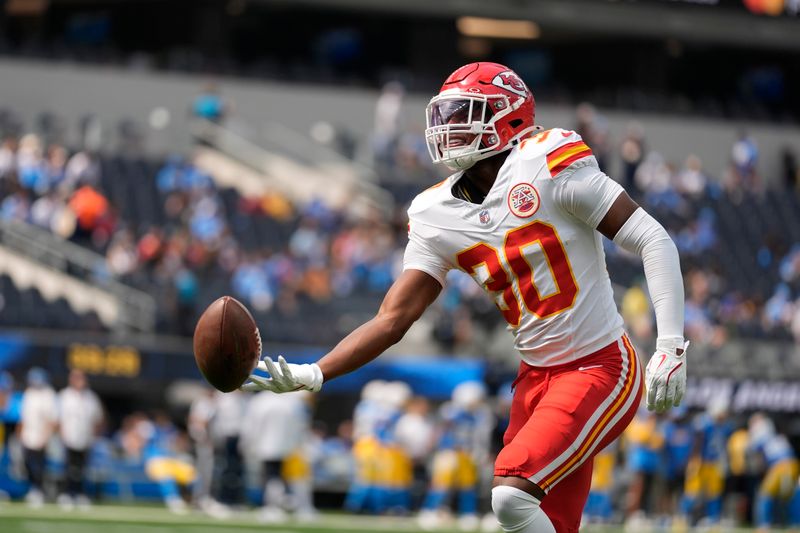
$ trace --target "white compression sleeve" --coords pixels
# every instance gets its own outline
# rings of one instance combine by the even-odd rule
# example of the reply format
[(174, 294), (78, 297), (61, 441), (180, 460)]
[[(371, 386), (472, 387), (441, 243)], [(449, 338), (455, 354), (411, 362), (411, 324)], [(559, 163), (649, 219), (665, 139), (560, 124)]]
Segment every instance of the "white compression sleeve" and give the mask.
[(642, 258), (645, 274), (650, 295), (655, 311), (659, 341), (683, 342), (684, 309), (684, 290), (679, 258), (676, 246), (664, 228), (642, 208), (638, 208), (630, 217), (614, 237), (613, 241), (622, 248), (638, 255)]
[(501, 485), (493, 488), (491, 493), (492, 497), (492, 508), (504, 532), (513, 533), (555, 533), (555, 529), (551, 521), (541, 509), (539, 500), (526, 492), (514, 487)]

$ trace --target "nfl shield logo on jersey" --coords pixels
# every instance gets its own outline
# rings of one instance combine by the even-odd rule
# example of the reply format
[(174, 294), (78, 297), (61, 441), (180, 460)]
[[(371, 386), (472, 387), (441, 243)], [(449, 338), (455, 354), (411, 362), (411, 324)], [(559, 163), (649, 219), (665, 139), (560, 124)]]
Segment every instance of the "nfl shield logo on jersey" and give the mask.
[(519, 183), (513, 187), (509, 193), (508, 200), (508, 205), (511, 212), (518, 217), (523, 218), (527, 218), (531, 216), (538, 210), (540, 203), (538, 191), (529, 183)]
[(479, 212), (479, 221), (483, 224), (487, 224), (490, 220), (490, 218), (489, 211), (485, 209)]

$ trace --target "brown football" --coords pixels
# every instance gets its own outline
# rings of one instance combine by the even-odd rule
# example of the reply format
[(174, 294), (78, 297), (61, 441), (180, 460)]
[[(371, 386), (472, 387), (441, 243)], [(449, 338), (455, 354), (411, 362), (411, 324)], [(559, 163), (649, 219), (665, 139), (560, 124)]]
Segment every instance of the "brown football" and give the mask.
[(223, 392), (231, 392), (242, 385), (257, 365), (261, 350), (261, 342), (256, 323), (247, 308), (237, 300), (229, 296), (223, 296), (212, 303), (203, 313), (198, 321), (194, 334), (193, 346), (196, 363), (207, 381), (217, 389)]

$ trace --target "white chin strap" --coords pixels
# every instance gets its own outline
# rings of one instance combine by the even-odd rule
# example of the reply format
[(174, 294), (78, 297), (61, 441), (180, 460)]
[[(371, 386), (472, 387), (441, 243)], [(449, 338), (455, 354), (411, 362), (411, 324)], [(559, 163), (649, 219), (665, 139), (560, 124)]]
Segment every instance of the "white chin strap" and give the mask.
[[(466, 146), (460, 149), (453, 149), (449, 150), (449, 155), (454, 158), (444, 161), (445, 166), (454, 171), (462, 171), (470, 168), (480, 159), (476, 153), (472, 150), (471, 146)], [(463, 155), (457, 154), (458, 150), (465, 153)]]
[(502, 153), (512, 148), (517, 143), (510, 143), (504, 148), (481, 153), (473, 150), (468, 146), (463, 147), (464, 155), (456, 154), (456, 149), (452, 149), (448, 152), (452, 158), (441, 162), (452, 171), (463, 171), (470, 168), (479, 161)]

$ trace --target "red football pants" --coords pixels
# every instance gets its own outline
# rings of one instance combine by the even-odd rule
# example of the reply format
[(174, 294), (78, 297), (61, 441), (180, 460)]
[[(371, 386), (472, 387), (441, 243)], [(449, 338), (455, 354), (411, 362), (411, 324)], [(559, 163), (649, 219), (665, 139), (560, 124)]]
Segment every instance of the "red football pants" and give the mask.
[(496, 460), (495, 475), (523, 477), (538, 485), (547, 494), (542, 503), (542, 508), (553, 523), (558, 533), (577, 532), (590, 487), (593, 457), (621, 434), (631, 421), (641, 401), (643, 386), (642, 370), (635, 351), (626, 335), (617, 341), (577, 361), (552, 367), (534, 367), (521, 363), (510, 413), (509, 426), (504, 436), (504, 446)]

